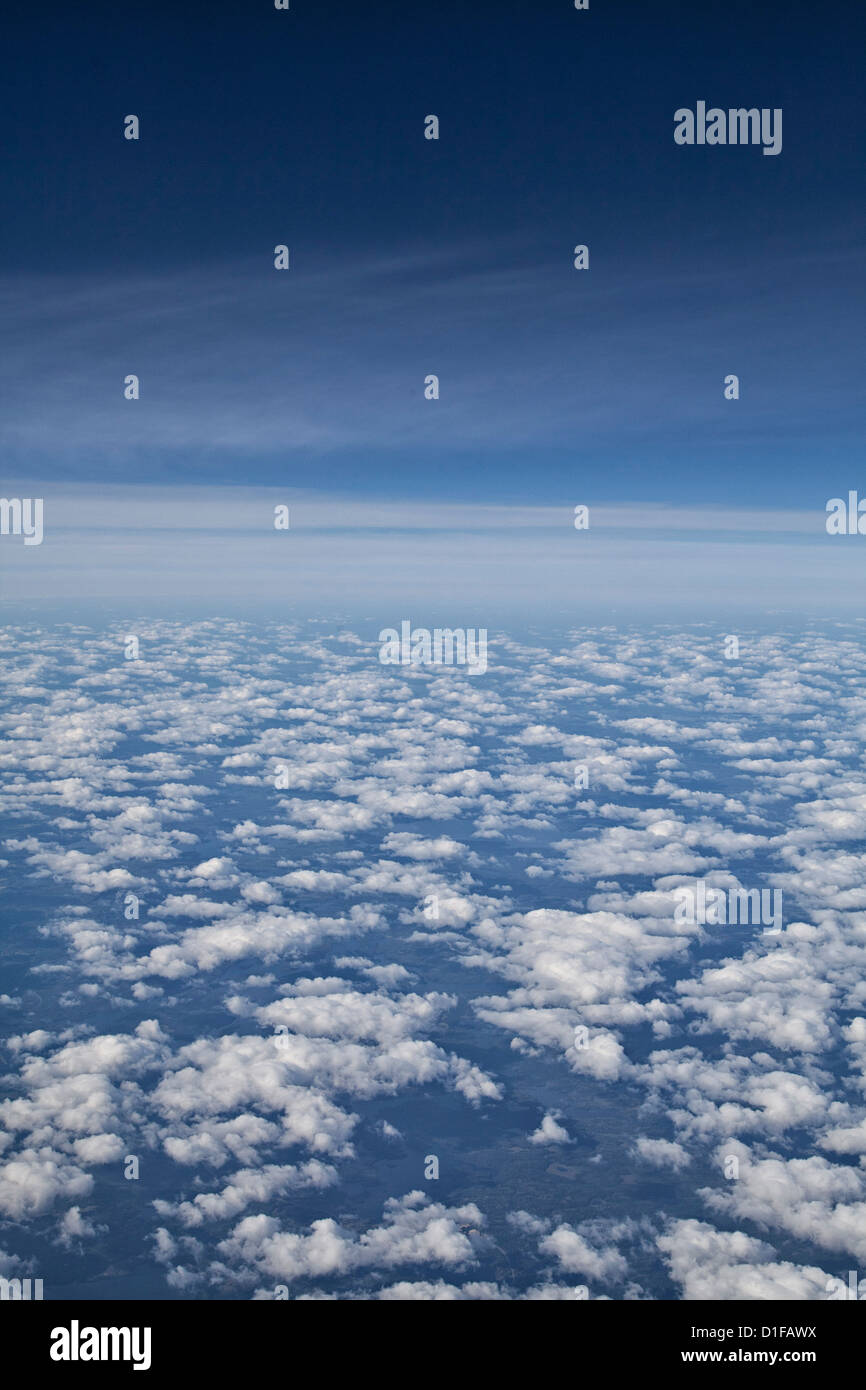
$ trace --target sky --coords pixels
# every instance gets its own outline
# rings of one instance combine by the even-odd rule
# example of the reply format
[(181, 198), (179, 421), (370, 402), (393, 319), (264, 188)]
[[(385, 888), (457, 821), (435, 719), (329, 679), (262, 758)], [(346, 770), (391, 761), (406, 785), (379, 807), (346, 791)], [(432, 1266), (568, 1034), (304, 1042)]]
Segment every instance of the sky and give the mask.
[[(276, 485), (342, 497), (535, 506), (617, 501), (822, 511), (827, 498), (856, 486), (864, 403), (860, 374), (863, 314), (860, 71), (845, 59), (864, 35), (862, 14), (849, 4), (701, 7), (684, 4), (525, 3), (421, 6), (298, 3), (281, 12), (262, 4), (191, 3), (182, 7), (46, 6), (11, 19), (0, 102), (7, 136), (6, 211), (0, 233), (3, 305), (2, 440), (8, 484), (155, 484), (165, 496), (178, 486)], [(697, 104), (783, 108), (783, 150), (771, 158), (758, 147), (682, 147), (673, 142), (674, 110)], [(291, 270), (274, 270), (274, 246), (290, 246)], [(574, 270), (572, 247), (589, 246), (590, 270)], [(140, 140), (123, 139), (123, 117), (139, 115)], [(140, 400), (123, 399), (126, 374), (140, 376)], [(740, 400), (723, 398), (726, 374), (740, 376)], [(427, 374), (440, 377), (439, 401), (423, 398)], [(424, 118), (439, 116), (440, 140), (424, 139)]]

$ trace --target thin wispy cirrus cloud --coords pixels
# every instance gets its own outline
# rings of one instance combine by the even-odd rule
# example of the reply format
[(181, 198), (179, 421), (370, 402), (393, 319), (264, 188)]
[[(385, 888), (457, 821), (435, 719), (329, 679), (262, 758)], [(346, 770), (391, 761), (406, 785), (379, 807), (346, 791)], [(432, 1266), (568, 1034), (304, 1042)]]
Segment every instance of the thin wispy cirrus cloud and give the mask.
[[(164, 268), (19, 274), (2, 285), (5, 406), (1, 437), (9, 473), (110, 482), (284, 483), (368, 495), (551, 503), (575, 493), (575, 500), (659, 500), (662, 487), (675, 490), (670, 500), (796, 508), (848, 484), (858, 424), (851, 404), (857, 328), (850, 284), (855, 252), (843, 240), (819, 257), (780, 241), (774, 261), (673, 248), (663, 264), (644, 263), (634, 251), (609, 263), (599, 250), (588, 273), (574, 271), (568, 243), (543, 252), (516, 236), (375, 254), (293, 245), (290, 271), (275, 271), (272, 245), (263, 243), (260, 257)], [(746, 336), (728, 290), (735, 265), (739, 293), (750, 293), (763, 310)], [(732, 371), (742, 380), (740, 400), (724, 400), (724, 377)], [(140, 400), (124, 399), (124, 377), (140, 377)], [(439, 400), (424, 399), (425, 379), (439, 377)], [(845, 473), (827, 493), (826, 472), (831, 464)]]

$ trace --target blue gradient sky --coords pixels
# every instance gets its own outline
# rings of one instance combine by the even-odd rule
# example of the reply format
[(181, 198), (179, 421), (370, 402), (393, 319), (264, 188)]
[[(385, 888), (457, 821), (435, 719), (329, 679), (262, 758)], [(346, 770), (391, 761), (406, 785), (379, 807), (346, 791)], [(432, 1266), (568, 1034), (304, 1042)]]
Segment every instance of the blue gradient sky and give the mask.
[[(863, 230), (860, 41), (866, 34), (862, 10), (847, 4), (706, 7), (601, 3), (579, 13), (569, 3), (295, 4), (288, 13), (261, 5), (190, 3), (181, 8), (49, 5), (11, 20), (0, 102), (9, 151), (2, 227), (0, 417), (5, 494), (46, 497), (46, 545), (20, 556), (3, 546), (5, 596), (53, 594), (59, 572), (86, 594), (96, 565), (109, 592), (125, 592), (140, 560), (136, 592), (155, 593), (152, 572), (197, 570), (180, 588), (218, 595), (246, 584), (257, 565), (225, 544), (239, 488), (250, 488), (249, 506), (315, 496), (317, 508), (301, 589), (313, 597), (332, 586), (336, 560), (371, 545), (337, 595), (412, 570), (423, 593), (459, 573), (461, 589), (524, 591), (552, 545), (563, 553), (554, 596), (573, 593), (571, 508), (648, 504), (653, 546), (633, 570), (632, 550), (648, 539), (632, 521), (625, 553), (592, 532), (604, 574), (592, 586), (661, 603), (691, 574), (681, 597), (717, 595), (719, 574), (682, 558), (683, 527), (718, 542), (715, 508), (738, 511), (749, 560), (729, 554), (720, 573), (738, 576), (725, 600), (777, 592), (796, 606), (813, 591), (829, 606), (851, 599), (861, 570), (840, 544), (815, 566), (801, 546), (823, 543), (824, 502), (862, 483)], [(758, 147), (680, 147), (673, 142), (674, 110), (697, 103), (783, 108), (783, 152), (767, 159)], [(223, 510), (207, 549), (186, 541), (171, 565), (154, 535), (129, 556), (105, 520), (121, 487), (147, 486), (162, 520), (128, 493), (121, 530), (126, 548), (138, 525), (201, 530), (180, 490)], [(398, 508), (400, 534), (440, 532), (428, 572), (411, 537), (405, 555), (383, 546), (380, 528), (346, 504)], [(561, 509), (563, 533), (522, 551), (517, 534), (539, 509)], [(467, 548), (460, 535), (483, 507), (510, 507), (501, 535)], [(782, 532), (795, 511), (800, 535), (759, 554), (753, 532)], [(329, 504), (352, 540), (333, 552), (324, 541)], [(275, 244), (291, 246), (292, 270), (273, 270)], [(590, 271), (573, 269), (574, 244), (590, 245)], [(123, 140), (123, 117), (140, 116), (141, 140)], [(123, 400), (123, 379), (136, 372), (142, 399)], [(427, 113), (441, 119), (439, 142), (422, 138)], [(724, 376), (739, 375), (741, 399), (724, 400)], [(424, 400), (426, 374), (440, 376), (441, 399)], [(467, 509), (430, 522), (426, 505)]]
[[(725, 6), (599, 4), (580, 14), (564, 2), (461, 6), (295, 4), (291, 10), (205, 3), (169, 9), (50, 5), (12, 22), (2, 97), (4, 127), (20, 158), (5, 175), (3, 433), (7, 475), (75, 480), (293, 484), (372, 496), (548, 503), (621, 498), (806, 507), (855, 481), (863, 423), (862, 114), (859, 70), (846, 59), (866, 31), (861, 10), (848, 5)], [(673, 142), (673, 110), (698, 101), (784, 108), (783, 153), (766, 159), (757, 148), (681, 148)], [(273, 245), (290, 244), (293, 270), (273, 271)], [(423, 117), (435, 111), (442, 122), (439, 142), (423, 140)], [(572, 269), (572, 245), (590, 245), (590, 273)], [(125, 373), (141, 376), (142, 400), (123, 401)], [(141, 141), (122, 139), (122, 117), (140, 114)], [(741, 400), (722, 399), (725, 373), (740, 375)], [(423, 400), (426, 373), (441, 376), (441, 400)]]

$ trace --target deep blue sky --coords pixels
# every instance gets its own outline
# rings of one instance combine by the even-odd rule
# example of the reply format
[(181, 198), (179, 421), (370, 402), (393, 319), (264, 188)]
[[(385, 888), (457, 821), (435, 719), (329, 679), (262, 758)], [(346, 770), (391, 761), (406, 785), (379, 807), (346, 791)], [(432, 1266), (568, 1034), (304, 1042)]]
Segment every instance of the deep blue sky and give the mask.
[[(540, 502), (619, 499), (823, 507), (824, 498), (861, 483), (863, 392), (862, 8), (853, 4), (621, 4), (600, 0), (578, 13), (568, 0), (496, 3), (294, 3), (287, 14), (266, 3), (192, 3), (177, 6), (47, 5), (7, 21), (0, 98), (4, 132), (2, 440), (8, 474), (16, 478), (214, 483), (275, 482), (381, 496)], [(697, 103), (783, 108), (783, 153), (765, 158), (759, 148), (682, 148), (673, 143), (673, 111)], [(290, 244), (293, 270), (273, 271), (273, 245)], [(141, 375), (142, 401), (122, 400), (125, 373)], [(590, 244), (590, 273), (571, 268), (574, 243)], [(432, 111), (442, 121), (439, 143), (423, 140), (423, 118)], [(742, 399), (723, 401), (723, 377), (738, 372)], [(140, 115), (141, 141), (123, 140), (122, 118)], [(441, 376), (441, 401), (423, 400), (424, 376)]]

